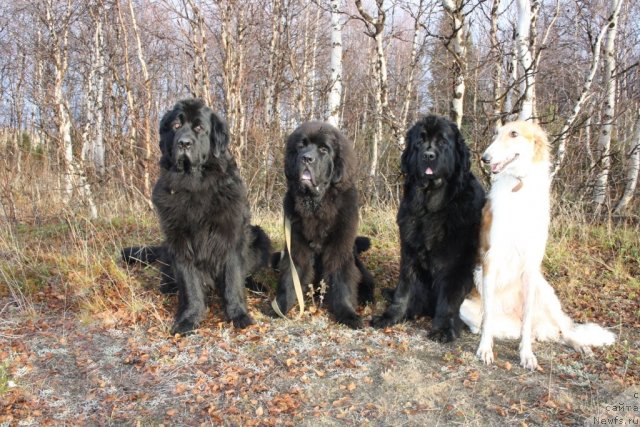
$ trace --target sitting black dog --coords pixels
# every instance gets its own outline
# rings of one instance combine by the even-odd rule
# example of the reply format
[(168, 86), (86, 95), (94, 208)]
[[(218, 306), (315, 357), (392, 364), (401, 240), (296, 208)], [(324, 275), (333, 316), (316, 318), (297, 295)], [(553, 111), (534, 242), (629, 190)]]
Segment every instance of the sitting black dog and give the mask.
[[(358, 204), (355, 180), (355, 159), (352, 144), (344, 135), (331, 125), (320, 122), (309, 122), (301, 125), (287, 138), (285, 158), (285, 173), (287, 180), (287, 190), (284, 200), (284, 213), (291, 221), (292, 257), (303, 286), (317, 284), (322, 280), (328, 285), (327, 297), (328, 309), (339, 322), (356, 329), (362, 326), (362, 321), (355, 310), (360, 295), (360, 301), (373, 299), (373, 280), (358, 256), (359, 252), (368, 248), (369, 242), (365, 237), (356, 246), (356, 235), (358, 223)], [(281, 274), (278, 284), (276, 301), (280, 310), (284, 313), (291, 309), (296, 300), (288, 253), (286, 247), (279, 266)]]
[[(149, 251), (172, 266), (165, 269), (166, 277), (174, 277), (178, 292), (179, 305), (171, 333), (187, 333), (196, 328), (205, 315), (208, 294), (216, 288), (221, 294), (227, 316), (237, 328), (242, 328), (254, 323), (247, 310), (244, 280), (254, 269), (268, 263), (270, 245), (267, 236), (259, 228), (250, 226), (250, 215), (246, 189), (234, 160), (228, 148), (229, 138), (227, 124), (200, 100), (189, 99), (178, 102), (162, 119), (160, 125), (161, 170), (152, 197), (165, 238), (165, 243), (161, 249), (153, 249)], [(122, 254), (126, 257), (140, 252), (139, 248), (128, 248)], [(171, 290), (172, 285), (170, 281), (164, 283), (165, 290)]]
[(373, 327), (385, 327), (416, 316), (426, 315), (433, 318), (430, 338), (444, 342), (453, 340), (459, 336), (462, 322), (459, 316), (460, 305), (473, 287), (473, 271), (477, 261), (482, 207), (485, 201), (485, 192), (470, 170), (469, 151), (456, 125), (443, 117), (427, 116), (415, 124), (406, 134), (406, 145), (401, 158), (401, 168), (405, 175), (404, 193), (397, 217), (401, 243), (401, 265), (399, 282), (392, 296), (391, 304), (382, 315), (372, 318)]

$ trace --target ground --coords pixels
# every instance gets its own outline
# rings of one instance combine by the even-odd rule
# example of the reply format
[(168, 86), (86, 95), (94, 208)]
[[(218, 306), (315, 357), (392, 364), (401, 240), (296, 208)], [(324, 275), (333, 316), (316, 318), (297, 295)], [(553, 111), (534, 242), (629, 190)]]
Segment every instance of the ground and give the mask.
[[(188, 337), (168, 336), (176, 298), (157, 293), (158, 271), (152, 267), (127, 268), (118, 258), (118, 248), (134, 243), (159, 241), (160, 237), (152, 212), (141, 216), (121, 217), (89, 222), (70, 215), (3, 228), (0, 237), (0, 425), (382, 425), (458, 424), (463, 425), (548, 425), (593, 423), (594, 416), (606, 417), (607, 404), (639, 404), (640, 382), (640, 280), (640, 240), (636, 226), (621, 224), (588, 224), (556, 219), (543, 268), (568, 313), (578, 321), (594, 321), (611, 328), (618, 336), (617, 342), (587, 358), (559, 344), (537, 343), (534, 348), (542, 369), (531, 373), (519, 367), (517, 341), (498, 342), (495, 347), (497, 362), (486, 367), (474, 358), (478, 337), (467, 331), (453, 344), (440, 344), (428, 340), (428, 318), (381, 330), (367, 328), (355, 331), (333, 323), (318, 300), (308, 302), (310, 309), (301, 320), (273, 319), (269, 313), (270, 293), (250, 293), (249, 304), (257, 325), (238, 332), (224, 319), (217, 299), (198, 333)], [(364, 257), (380, 288), (393, 286), (397, 276), (399, 257), (393, 212), (364, 211), (361, 233), (373, 237), (373, 247)], [(253, 215), (280, 246), (282, 238), (277, 214)], [(381, 297), (375, 305), (362, 308), (366, 319), (385, 308)], [(273, 287), (275, 274), (266, 271), (257, 280)], [(628, 410), (614, 414), (633, 416)]]

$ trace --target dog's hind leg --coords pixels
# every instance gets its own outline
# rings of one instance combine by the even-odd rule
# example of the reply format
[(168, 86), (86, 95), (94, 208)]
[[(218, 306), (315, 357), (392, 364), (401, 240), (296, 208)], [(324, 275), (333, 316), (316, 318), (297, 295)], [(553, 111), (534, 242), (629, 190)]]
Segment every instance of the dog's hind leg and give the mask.
[(495, 305), (495, 295), (498, 275), (495, 270), (496, 266), (496, 262), (491, 262), (487, 253), (483, 262), (482, 293), (481, 291), (483, 312), (482, 316), (481, 339), (476, 353), (477, 357), (486, 364), (490, 364), (494, 362), (493, 349), (494, 319)]

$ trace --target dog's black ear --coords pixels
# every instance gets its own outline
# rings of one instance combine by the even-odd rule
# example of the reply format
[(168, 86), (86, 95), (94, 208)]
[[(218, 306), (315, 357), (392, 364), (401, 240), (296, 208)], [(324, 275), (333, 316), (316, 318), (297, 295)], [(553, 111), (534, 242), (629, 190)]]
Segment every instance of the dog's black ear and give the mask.
[(160, 137), (159, 141), (159, 145), (161, 152), (160, 166), (165, 169), (170, 169), (172, 164), (171, 157), (172, 148), (171, 146), (173, 142), (172, 140), (171, 123), (174, 120), (176, 108), (178, 107), (178, 103), (172, 109), (166, 112), (160, 120), (159, 129), (159, 133)]
[(418, 143), (417, 138), (420, 138), (420, 134), (422, 127), (419, 123), (411, 127), (407, 132), (405, 138), (405, 146), (400, 159), (401, 172), (406, 175), (408, 174), (412, 174), (413, 170), (415, 167), (415, 158), (416, 147)]
[(284, 161), (285, 177), (289, 180), (293, 180), (297, 179), (296, 174), (297, 145), (301, 136), (295, 131), (289, 135), (285, 142), (285, 157)]
[(229, 132), (228, 127), (225, 121), (212, 112), (210, 117), (211, 125), (210, 140), (211, 150), (214, 157), (218, 158), (226, 151), (229, 144)]
[(345, 169), (345, 166), (343, 157), (343, 153), (341, 152), (341, 148), (343, 144), (347, 144), (350, 142), (345, 140), (341, 140), (341, 135), (337, 135), (337, 138), (334, 147), (335, 152), (334, 155), (333, 169), (331, 179), (332, 184), (336, 184), (340, 182), (343, 178)]

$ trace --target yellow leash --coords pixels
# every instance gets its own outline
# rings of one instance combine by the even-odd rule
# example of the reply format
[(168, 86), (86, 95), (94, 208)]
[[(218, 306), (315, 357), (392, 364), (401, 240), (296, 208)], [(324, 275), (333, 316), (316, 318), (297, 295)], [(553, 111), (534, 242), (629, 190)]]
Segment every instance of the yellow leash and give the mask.
[[(289, 258), (291, 272), (295, 291), (299, 306), (299, 313), (296, 319), (300, 319), (304, 311), (304, 297), (300, 280), (291, 255), (291, 224), (289, 218), (284, 214), (284, 221), (285, 241)], [(275, 297), (272, 301), (271, 305), (276, 314), (286, 320), (288, 318), (281, 312)]]

